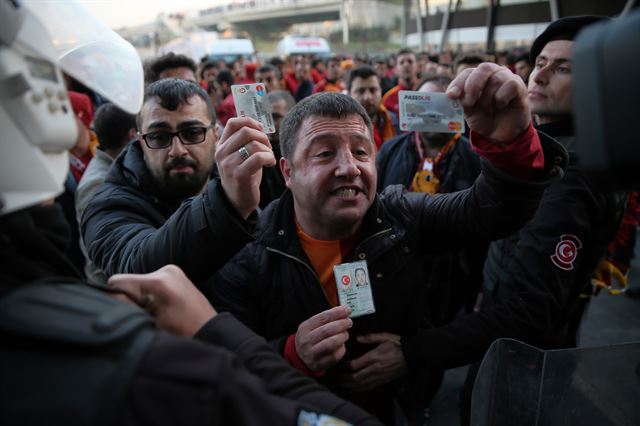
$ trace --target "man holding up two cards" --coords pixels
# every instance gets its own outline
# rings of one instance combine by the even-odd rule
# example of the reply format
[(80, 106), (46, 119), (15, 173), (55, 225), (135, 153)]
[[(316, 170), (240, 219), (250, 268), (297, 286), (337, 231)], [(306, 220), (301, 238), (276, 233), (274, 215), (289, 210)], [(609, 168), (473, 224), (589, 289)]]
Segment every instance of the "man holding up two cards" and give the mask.
[(266, 134), (261, 131), (263, 125), (250, 118), (235, 118), (229, 120), (220, 139), (215, 124), (215, 113), (208, 94), (195, 83), (177, 79), (163, 79), (146, 87), (142, 109), (138, 118), (139, 139), (132, 142), (114, 163), (102, 186), (83, 214), (81, 228), (89, 257), (110, 276), (116, 273), (147, 273), (169, 264), (177, 264), (194, 283), (200, 284), (208, 278), (251, 239), (260, 195), (259, 190), (263, 166), (275, 165), (275, 160)]
[[(261, 216), (262, 232), (256, 241), (249, 244), (218, 273), (211, 293), (217, 310), (228, 310), (271, 343), (295, 367), (327, 384), (332, 390), (361, 405), (388, 424), (394, 424), (393, 400), (398, 400), (408, 420), (418, 423), (434, 388), (417, 355), (406, 350), (403, 339), (429, 327), (425, 282), (427, 256), (435, 251), (457, 248), (475, 241), (495, 239), (520, 227), (533, 213), (551, 177), (561, 175), (553, 161), (545, 161), (545, 153), (556, 146), (548, 140), (544, 153), (538, 136), (532, 128), (525, 87), (518, 77), (495, 64), (485, 64), (459, 77), (449, 86), (448, 95), (463, 105), (475, 147), (488, 161), (483, 162), (483, 172), (470, 190), (444, 195), (406, 193), (400, 185), (387, 188), (382, 194), (376, 194), (376, 148), (372, 138), (371, 122), (364, 108), (352, 98), (336, 93), (322, 93), (303, 100), (290, 111), (281, 127), (282, 169), (288, 189), (278, 202), (272, 203)], [(358, 291), (370, 291), (372, 303), (361, 310), (339, 305), (339, 286), (354, 287), (355, 270), (366, 265), (370, 285), (358, 287)], [(366, 302), (365, 292), (355, 296)], [(437, 244), (424, 244), (426, 238)]]

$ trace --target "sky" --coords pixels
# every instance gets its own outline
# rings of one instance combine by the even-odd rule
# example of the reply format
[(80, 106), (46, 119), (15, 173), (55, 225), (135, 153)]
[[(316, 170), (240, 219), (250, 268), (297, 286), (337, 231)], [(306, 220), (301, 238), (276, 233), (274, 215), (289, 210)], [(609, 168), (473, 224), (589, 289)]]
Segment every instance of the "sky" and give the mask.
[[(93, 13), (101, 19), (105, 24), (114, 29), (122, 27), (143, 24), (153, 21), (157, 15), (162, 12), (166, 13), (204, 9), (229, 2), (229, 0), (78, 0), (83, 4)], [(51, 1), (66, 1), (64, 0), (48, 0)]]

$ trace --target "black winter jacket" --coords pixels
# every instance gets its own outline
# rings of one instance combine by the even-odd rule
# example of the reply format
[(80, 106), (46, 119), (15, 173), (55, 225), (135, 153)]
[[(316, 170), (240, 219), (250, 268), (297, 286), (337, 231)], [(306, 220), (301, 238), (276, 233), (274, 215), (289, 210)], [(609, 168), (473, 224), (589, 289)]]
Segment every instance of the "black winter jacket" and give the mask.
[(222, 313), (212, 319), (194, 336), (196, 341), (159, 333), (144, 357), (128, 391), (128, 402), (124, 418), (137, 420), (128, 424), (160, 424), (227, 425), (304, 424), (302, 420), (322, 416), (329, 422), (331, 415), (355, 425), (379, 425), (378, 421), (358, 407), (338, 397), (311, 379), (291, 368), (266, 342), (229, 314)]
[[(483, 242), (478, 245), (461, 250), (440, 253), (430, 264), (429, 284), (433, 289), (432, 297), (439, 301), (438, 317), (434, 317), (434, 325), (442, 325), (453, 320), (460, 310), (471, 311), (482, 285), (482, 270), (489, 242)], [(384, 143), (376, 159), (379, 192), (389, 185), (401, 184), (408, 188), (412, 185), (414, 176), (420, 165), (420, 156), (415, 143), (415, 131), (398, 136)], [(468, 139), (461, 135), (454, 145), (434, 166), (439, 182), (438, 192), (443, 193), (453, 192), (469, 188), (481, 172), (480, 157), (472, 148)]]
[[(534, 217), (520, 231), (491, 244), (484, 270), (485, 297), (488, 303), (481, 311), (473, 315), (463, 317), (443, 327), (420, 331), (418, 335), (402, 341), (425, 367), (450, 368), (480, 360), (492, 342), (499, 337), (515, 338), (543, 348), (559, 348), (575, 346), (575, 329), (570, 326), (580, 319), (581, 311), (578, 296), (590, 283), (590, 277), (604, 254), (607, 245), (614, 237), (621, 219), (626, 201), (626, 194), (603, 190), (593, 183), (576, 165), (573, 154), (563, 179), (556, 181), (546, 190)], [(569, 136), (572, 131), (571, 123), (557, 123), (552, 125), (539, 126), (539, 130), (556, 137), (570, 151), (574, 138)]]
[[(484, 172), (470, 189), (456, 193), (431, 195), (405, 192), (401, 186), (391, 186), (378, 196), (365, 216), (352, 259), (343, 261), (367, 260), (376, 310), (375, 314), (354, 319), (350, 337), (373, 332), (387, 332), (405, 336), (415, 336), (422, 330), (431, 327), (431, 310), (437, 310), (438, 300), (430, 300), (426, 277), (430, 255), (441, 250), (460, 248), (475, 241), (500, 238), (516, 229), (534, 213), (539, 199), (549, 182), (524, 182), (507, 175), (484, 161)], [(292, 194), (287, 191), (278, 201), (271, 204), (261, 217), (261, 224), (264, 228), (257, 240), (249, 244), (215, 276), (214, 285), (205, 291), (212, 299), (217, 309), (229, 311), (256, 332), (272, 342), (281, 354), (287, 337), (295, 332), (301, 322), (330, 307), (313, 267), (303, 251), (295, 230)], [(416, 406), (424, 403), (425, 375), (418, 374), (423, 363), (403, 345), (408, 367), (407, 380), (411, 381)], [(333, 391), (349, 396), (336, 382), (340, 364), (329, 369), (322, 379)], [(394, 384), (388, 388), (389, 395), (395, 394)], [(357, 353), (349, 353), (346, 358), (358, 357)], [(425, 244), (425, 240), (438, 243)], [(550, 158), (546, 164), (554, 164)]]
[(148, 273), (168, 264), (177, 264), (193, 282), (199, 283), (209, 278), (248, 242), (252, 240), (253, 226), (238, 215), (227, 199), (218, 179), (212, 178), (201, 195), (184, 200), (181, 204), (159, 199), (155, 196), (157, 192), (154, 180), (143, 159), (143, 153), (138, 141), (133, 141), (115, 161), (103, 184), (83, 214), (81, 228), (88, 255), (108, 276), (118, 273)]
[(104, 293), (84, 285), (74, 276), (73, 268), (59, 246), (65, 241), (63, 218), (56, 206), (19, 211), (0, 218), (0, 337), (3, 343), (0, 347), (0, 424), (131, 425), (285, 425), (302, 424), (305, 418), (335, 416), (353, 424), (376, 425), (381, 424), (359, 408), (339, 398), (292, 368), (264, 341), (228, 314), (218, 315), (205, 324), (192, 339), (180, 337), (157, 331), (153, 326), (153, 319), (140, 309), (123, 303)]
[[(408, 188), (410, 187), (420, 162), (420, 157), (414, 142), (415, 133), (411, 132), (396, 136), (383, 144), (376, 158), (376, 164), (378, 172), (378, 192), (382, 192), (388, 185), (401, 184)], [(439, 192), (446, 193), (465, 189), (471, 186), (481, 171), (479, 155), (472, 150), (468, 139), (462, 136), (455, 144), (452, 150), (438, 162), (437, 172), (440, 183)]]

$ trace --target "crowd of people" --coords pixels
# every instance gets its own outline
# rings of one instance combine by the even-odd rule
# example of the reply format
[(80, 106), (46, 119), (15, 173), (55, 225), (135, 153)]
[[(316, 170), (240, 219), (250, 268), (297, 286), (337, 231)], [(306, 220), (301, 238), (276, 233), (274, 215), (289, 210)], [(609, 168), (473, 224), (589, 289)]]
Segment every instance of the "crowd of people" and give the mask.
[[(353, 424), (428, 424), (428, 407), (447, 369), (472, 363), (461, 397), (461, 422), (469, 425), (471, 391), (479, 361), (495, 338), (512, 337), (545, 349), (576, 347), (581, 317), (594, 291), (593, 276), (602, 288), (614, 285), (602, 275), (622, 277), (628, 271), (639, 210), (636, 193), (603, 191), (575, 165), (571, 93), (573, 43), (579, 31), (604, 17), (566, 17), (550, 24), (527, 51), (496, 55), (477, 52), (431, 54), (404, 49), (389, 57), (335, 56), (325, 60), (301, 55), (259, 63), (195, 61), (172, 53), (146, 62), (144, 101), (138, 116), (128, 113), (68, 76), (69, 96), (80, 131), (70, 154), (70, 168), (64, 192), (57, 200), (73, 233), (66, 262), (45, 254), (27, 274), (18, 249), (3, 261), (3, 277), (13, 286), (51, 276), (74, 277), (144, 308), (163, 331), (196, 339), (200, 344), (165, 337), (148, 345), (126, 393), (128, 420), (198, 424), (212, 417), (222, 424), (275, 424), (333, 416)], [(445, 93), (465, 108), (465, 133), (401, 132), (398, 95), (400, 90)], [(352, 319), (350, 307), (339, 305), (334, 266), (364, 260), (368, 268), (359, 272), (372, 292), (376, 313)], [(256, 119), (236, 116), (231, 85), (254, 83), (264, 84), (277, 132), (266, 136)], [(17, 241), (27, 227), (37, 234), (35, 219), (12, 214), (3, 216), (3, 241)], [(223, 396), (204, 396), (206, 388)]]

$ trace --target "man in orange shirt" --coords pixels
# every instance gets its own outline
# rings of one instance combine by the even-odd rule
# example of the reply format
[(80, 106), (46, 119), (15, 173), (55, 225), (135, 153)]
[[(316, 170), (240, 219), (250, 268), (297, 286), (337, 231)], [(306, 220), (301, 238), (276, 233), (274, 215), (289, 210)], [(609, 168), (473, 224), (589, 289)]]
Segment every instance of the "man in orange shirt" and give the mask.
[[(518, 76), (491, 63), (453, 81), (447, 94), (463, 101), (475, 148), (486, 158), (482, 174), (470, 190), (434, 196), (406, 192), (398, 185), (377, 195), (376, 151), (370, 117), (355, 99), (338, 93), (320, 93), (303, 100), (290, 110), (281, 126), (281, 168), (288, 190), (261, 213), (261, 234), (218, 272), (214, 283), (205, 290), (218, 310), (227, 310), (267, 340), (293, 366), (325, 383), (330, 389), (367, 409), (387, 424), (394, 424), (394, 400), (400, 403), (408, 420), (417, 422), (433, 392), (433, 377), (418, 358), (402, 342), (430, 323), (438, 302), (429, 298), (430, 289), (423, 285), (429, 270), (429, 256), (440, 251), (462, 247), (475, 240), (489, 240), (522, 226), (533, 214), (551, 176), (560, 176), (552, 160), (546, 161), (539, 138), (532, 126), (525, 85)], [(367, 266), (375, 313), (350, 319), (351, 308), (339, 305), (333, 267), (356, 261)]]
[(418, 82), (418, 66), (415, 54), (411, 49), (401, 49), (398, 54), (397, 58), (396, 73), (398, 80), (398, 84), (385, 93), (382, 102), (386, 109), (398, 115), (399, 111), (399, 91), (404, 90), (414, 90), (415, 86)]

